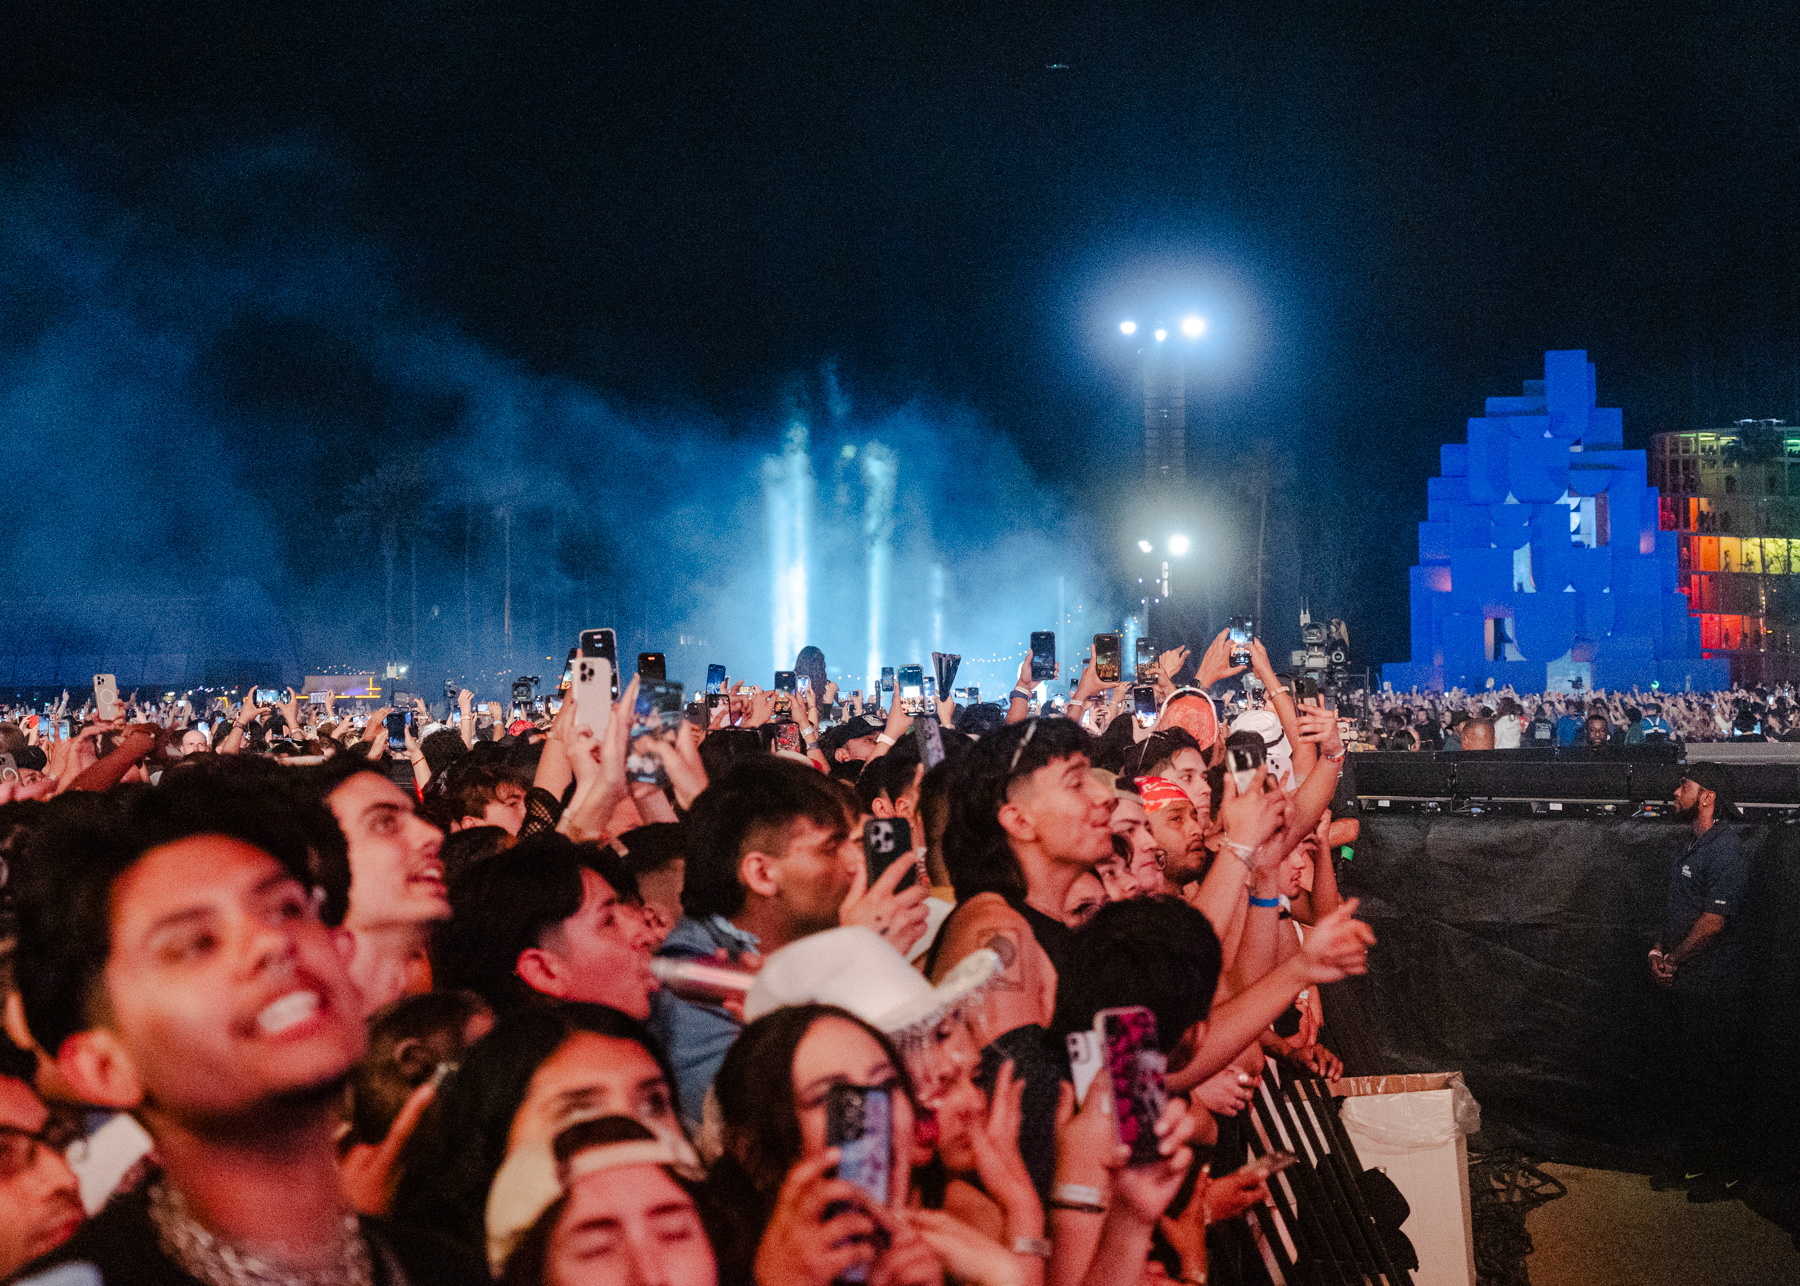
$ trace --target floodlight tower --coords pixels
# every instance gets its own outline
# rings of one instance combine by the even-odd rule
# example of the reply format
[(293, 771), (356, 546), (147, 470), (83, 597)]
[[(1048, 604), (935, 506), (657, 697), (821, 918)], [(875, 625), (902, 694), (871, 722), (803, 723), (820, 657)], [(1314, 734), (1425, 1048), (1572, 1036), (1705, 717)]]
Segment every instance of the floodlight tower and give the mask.
[[(1185, 369), (1188, 348), (1206, 333), (1206, 319), (1191, 313), (1180, 318), (1172, 325), (1158, 321), (1150, 330), (1148, 338), (1138, 341), (1143, 363), (1144, 399), (1143, 420), (1145, 481), (1165, 488), (1185, 484), (1187, 471)], [(1129, 339), (1137, 336), (1141, 327), (1134, 319), (1121, 321), (1119, 331)], [(1187, 343), (1172, 342), (1172, 333), (1178, 333)]]

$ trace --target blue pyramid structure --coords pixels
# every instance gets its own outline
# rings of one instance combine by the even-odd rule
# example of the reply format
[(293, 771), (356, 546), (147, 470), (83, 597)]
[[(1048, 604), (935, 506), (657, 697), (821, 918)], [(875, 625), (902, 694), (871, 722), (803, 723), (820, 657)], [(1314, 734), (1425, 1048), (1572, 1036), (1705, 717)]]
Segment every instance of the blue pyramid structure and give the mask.
[(1441, 476), (1428, 479), (1428, 517), (1418, 525), (1419, 563), (1410, 569), (1411, 661), (1383, 665), (1383, 679), (1398, 689), (1473, 689), (1510, 684), (1523, 693), (1566, 688), (1577, 675), (1583, 688), (1709, 690), (1729, 687), (1729, 662), (1702, 658), (1697, 621), (1677, 584), (1677, 533), (1658, 531), (1658, 490), (1648, 485), (1645, 452), (1623, 449), (1621, 410), (1596, 406), (1595, 370), (1583, 349), (1546, 352), (1543, 380), (1527, 380), (1521, 397), (1488, 397), (1485, 416), (1468, 419), (1467, 443), (1441, 447)]

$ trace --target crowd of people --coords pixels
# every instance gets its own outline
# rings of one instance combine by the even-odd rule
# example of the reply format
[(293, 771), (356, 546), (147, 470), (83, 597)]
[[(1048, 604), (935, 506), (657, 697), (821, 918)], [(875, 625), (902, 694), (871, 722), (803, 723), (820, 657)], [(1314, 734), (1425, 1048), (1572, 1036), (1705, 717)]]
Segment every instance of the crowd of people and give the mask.
[(1454, 689), (1442, 693), (1385, 691), (1371, 695), (1360, 748), (1394, 751), (1476, 750), (1716, 742), (1800, 742), (1800, 702), (1790, 685), (1703, 693), (1649, 691), (1521, 694), (1509, 687), (1472, 693)]
[[(1260, 1082), (1342, 1073), (1321, 988), (1365, 969), (1373, 934), (1339, 893), (1332, 855), (1357, 824), (1331, 813), (1346, 752), (1335, 713), (1285, 691), (1258, 643), (1251, 658), (1265, 701), (1225, 724), (1211, 690), (1239, 673), (1222, 634), (1181, 687), (1182, 648), (1137, 677), (1157, 688), (1156, 713), (1118, 716), (1117, 688), (1087, 671), (1066, 703), (1040, 711), (1029, 660), (1005, 704), (909, 703), (807, 683), (791, 694), (738, 685), (681, 716), (647, 719), (633, 678), (603, 720), (567, 692), (535, 716), (481, 718), (468, 692), (440, 719), (420, 702), (410, 727), (288, 699), (199, 710), (187, 702), (44, 710), (0, 725), (4, 1027), (0, 1045), (0, 1279), (42, 1283), (609, 1283), (917, 1286), (944, 1281), (1010, 1286), (1257, 1279), (1255, 1206), (1270, 1197), (1248, 1108)], [(1099, 1051), (1084, 1076), (1070, 1049)]]

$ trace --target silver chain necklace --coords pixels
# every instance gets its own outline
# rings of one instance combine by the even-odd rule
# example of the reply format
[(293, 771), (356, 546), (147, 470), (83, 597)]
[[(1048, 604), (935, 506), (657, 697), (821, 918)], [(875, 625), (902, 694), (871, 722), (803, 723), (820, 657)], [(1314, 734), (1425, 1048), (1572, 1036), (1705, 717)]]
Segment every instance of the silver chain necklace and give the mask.
[(159, 1180), (149, 1188), (149, 1213), (163, 1250), (191, 1275), (210, 1286), (372, 1286), (373, 1276), (369, 1251), (355, 1214), (345, 1214), (334, 1263), (318, 1269), (295, 1269), (268, 1260), (217, 1237), (194, 1219), (181, 1195)]

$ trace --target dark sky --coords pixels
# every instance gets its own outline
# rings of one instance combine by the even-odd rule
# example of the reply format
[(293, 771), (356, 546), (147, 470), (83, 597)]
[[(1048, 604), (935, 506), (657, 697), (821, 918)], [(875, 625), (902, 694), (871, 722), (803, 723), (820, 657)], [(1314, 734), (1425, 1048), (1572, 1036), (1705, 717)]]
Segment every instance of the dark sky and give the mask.
[(1334, 609), (1363, 620), (1377, 660), (1405, 656), (1404, 575), (1436, 450), (1490, 394), (1515, 393), (1549, 347), (1586, 347), (1598, 365), (1602, 403), (1624, 405), (1628, 439), (1702, 420), (1800, 412), (1800, 318), (1796, 318), (1800, 29), (1793, 6), (1501, 2), (1453, 5), (783, 3), (89, 3), (17, 4), (0, 62), (6, 147), (54, 151), (78, 135), (97, 179), (123, 196), (201, 150), (284, 136), (308, 139), (342, 168), (335, 213), (381, 248), (400, 287), (502, 352), (640, 406), (695, 405), (759, 431), (790, 381), (831, 359), (862, 398), (928, 397), (972, 408), (1014, 441), (1048, 487), (1100, 503), (1130, 471), (1130, 377), (1113, 326), (1156, 290), (1186, 291), (1217, 319), (1200, 402), (1210, 467), (1225, 478), (1247, 446), (1266, 439), (1290, 456), (1291, 558), (1326, 533), (1367, 584)]

